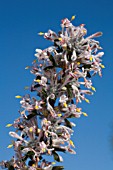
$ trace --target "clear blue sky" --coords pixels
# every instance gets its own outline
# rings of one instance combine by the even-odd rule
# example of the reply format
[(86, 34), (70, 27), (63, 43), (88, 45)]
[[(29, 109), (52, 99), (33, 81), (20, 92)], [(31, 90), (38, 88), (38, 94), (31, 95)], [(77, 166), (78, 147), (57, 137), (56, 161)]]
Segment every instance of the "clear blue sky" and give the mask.
[(26, 93), (23, 86), (30, 85), (34, 77), (29, 72), (24, 69), (27, 65), (31, 65), (36, 48), (44, 48), (51, 44), (36, 34), (41, 31), (46, 31), (50, 28), (56, 31), (60, 31), (60, 20), (66, 17), (71, 18), (71, 16), (75, 14), (77, 19), (72, 22), (76, 25), (84, 23), (88, 31), (88, 35), (98, 31), (103, 31), (103, 36), (97, 40), (99, 40), (104, 50), (105, 54), (103, 58), (103, 62), (107, 68), (103, 70), (103, 77), (101, 78), (97, 77), (93, 79), (94, 86), (96, 87), (97, 91), (91, 98), (91, 103), (89, 104), (83, 103), (82, 106), (85, 112), (87, 112), (89, 116), (87, 118), (83, 117), (74, 121), (77, 123), (73, 137), (76, 147), (77, 155), (70, 155), (68, 154), (64, 155), (64, 162), (65, 170), (113, 170), (113, 150), (111, 150), (111, 144), (110, 139), (113, 134), (113, 130), (111, 126), (113, 123), (113, 51), (113, 4), (113, 0), (94, 0), (96, 1), (86, 0), (82, 1), (76, 0), (39, 0), (1, 0), (0, 3), (0, 160), (5, 159), (9, 159), (13, 154), (13, 149), (6, 149), (12, 139), (8, 134), (10, 129), (5, 128), (6, 124), (14, 122), (12, 121), (19, 116), (18, 112), (19, 108), (19, 101), (14, 96), (18, 94), (22, 95)]

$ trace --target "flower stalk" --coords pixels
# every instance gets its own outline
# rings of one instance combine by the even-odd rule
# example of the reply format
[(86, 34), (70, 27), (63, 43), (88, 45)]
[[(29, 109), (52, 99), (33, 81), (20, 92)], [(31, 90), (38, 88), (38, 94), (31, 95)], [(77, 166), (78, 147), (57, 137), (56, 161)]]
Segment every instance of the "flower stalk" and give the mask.
[[(49, 47), (43, 50), (39, 49), (36, 49), (36, 55), (35, 53), (36, 60), (33, 61), (32, 66), (28, 66), (24, 69), (30, 69), (30, 71), (35, 77), (31, 86), (26, 88), (26, 89), (31, 91), (28, 93), (36, 92), (36, 97), (31, 97), (29, 93), (23, 96), (17, 95), (16, 98), (20, 100), (20, 108), (19, 112), (20, 116), (12, 123), (7, 124), (6, 127), (14, 126), (15, 131), (8, 134), (17, 139), (8, 146), (8, 148), (14, 147), (15, 155), (10, 161), (4, 161), (0, 162), (1, 168), (12, 170), (61, 170), (65, 168), (62, 166), (54, 166), (54, 162), (63, 162), (63, 159), (59, 153), (60, 152), (75, 154), (74, 148), (76, 147), (71, 139), (73, 132), (74, 132), (72, 128), (76, 125), (70, 121), (70, 118), (79, 118), (82, 116), (89, 116), (81, 109), (83, 108), (78, 108), (78, 103), (85, 101), (88, 103), (90, 103), (89, 99), (87, 99), (87, 95), (91, 95), (97, 90), (92, 85), (92, 79), (94, 75), (99, 74), (99, 76), (102, 76), (102, 69), (104, 66), (101, 59), (104, 54), (103, 52), (97, 52), (102, 49), (97, 41), (93, 38), (101, 36), (102, 34), (100, 31), (88, 37), (86, 36), (87, 32), (84, 23), (78, 26), (74, 26), (71, 22), (76, 18), (73, 15), (70, 21), (66, 18), (61, 21), (61, 30), (57, 33), (51, 30), (46, 33), (40, 32), (39, 35), (52, 42), (52, 46)], [(51, 156), (54, 161), (49, 161), (47, 156)]]

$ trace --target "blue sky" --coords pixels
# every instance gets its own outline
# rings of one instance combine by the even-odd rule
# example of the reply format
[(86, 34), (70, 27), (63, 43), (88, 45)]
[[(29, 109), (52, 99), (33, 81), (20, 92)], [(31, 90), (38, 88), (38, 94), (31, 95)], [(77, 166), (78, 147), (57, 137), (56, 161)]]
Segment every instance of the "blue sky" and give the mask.
[(75, 128), (75, 132), (72, 138), (75, 142), (77, 155), (71, 155), (68, 154), (64, 155), (64, 162), (65, 170), (74, 170), (72, 169), (81, 170), (113, 170), (113, 151), (111, 148), (111, 144), (110, 139), (113, 134), (113, 94), (113, 56), (112, 52), (113, 46), (113, 9), (112, 11), (113, 4), (113, 0), (105, 0), (101, 1), (97, 0), (93, 1), (89, 0), (80, 1), (74, 0), (59, 0), (55, 1), (49, 0), (9, 0), (0, 1), (0, 72), (0, 160), (6, 159), (10, 159), (13, 154), (13, 149), (6, 149), (12, 139), (8, 134), (10, 129), (5, 128), (6, 124), (14, 122), (12, 121), (19, 116), (18, 112), (19, 108), (19, 101), (14, 96), (18, 94), (22, 95), (26, 93), (23, 86), (30, 85), (34, 77), (29, 72), (24, 69), (27, 65), (31, 65), (36, 48), (45, 48), (51, 44), (36, 34), (41, 31), (45, 32), (49, 29), (56, 31), (60, 31), (60, 20), (66, 17), (71, 18), (75, 13), (76, 17), (72, 24), (78, 25), (84, 23), (88, 31), (88, 35), (99, 31), (103, 31), (103, 37), (98, 38), (105, 53), (103, 61), (106, 67), (103, 71), (103, 77), (99, 78), (98, 76), (93, 79), (94, 85), (98, 91), (90, 98), (91, 104), (82, 103), (81, 107), (90, 115), (87, 118), (83, 117), (74, 121), (77, 125)]

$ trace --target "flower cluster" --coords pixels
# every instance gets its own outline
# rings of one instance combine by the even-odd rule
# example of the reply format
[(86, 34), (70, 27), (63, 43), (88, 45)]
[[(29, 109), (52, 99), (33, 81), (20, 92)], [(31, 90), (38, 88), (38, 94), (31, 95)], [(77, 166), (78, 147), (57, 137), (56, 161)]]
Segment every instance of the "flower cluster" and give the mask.
[(63, 158), (60, 156), (59, 152), (68, 152), (72, 154), (77, 153), (72, 149), (75, 148), (73, 141), (71, 139), (73, 132), (72, 127), (76, 125), (70, 121), (70, 118), (78, 118), (83, 115), (87, 117), (87, 114), (81, 110), (83, 109), (78, 107), (78, 103), (85, 101), (88, 103), (91, 102), (87, 99), (87, 95), (92, 95), (96, 90), (92, 85), (92, 77), (97, 73), (102, 77), (102, 73), (101, 71), (104, 66), (101, 59), (104, 53), (98, 51), (103, 49), (99, 46), (99, 42), (93, 39), (94, 38), (102, 35), (102, 33), (98, 32), (90, 36), (86, 37), (87, 31), (84, 24), (78, 26), (74, 26), (71, 22), (74, 18), (74, 15), (70, 21), (66, 18), (61, 21), (61, 30), (57, 33), (51, 30), (46, 33), (41, 32), (38, 34), (44, 36), (44, 38), (52, 42), (52, 46), (49, 47), (43, 50), (39, 49), (36, 49), (36, 60), (33, 61), (33, 65), (31, 67), (27, 66), (26, 69), (30, 68), (30, 71), (35, 77), (31, 86), (29, 89), (32, 92), (36, 92), (36, 97), (31, 97), (28, 93), (24, 96), (16, 96), (16, 98), (20, 98), (21, 107), (19, 111), (20, 116), (12, 124), (8, 124), (7, 127), (13, 126), (16, 129), (15, 132), (9, 132), (9, 135), (16, 138), (8, 148), (14, 147), (15, 155), (10, 161), (2, 161), (0, 164), (2, 168), (5, 168), (15, 170), (62, 170), (64, 166), (54, 166), (55, 162), (51, 161), (47, 161), (47, 156), (53, 156), (55, 161), (62, 162)]

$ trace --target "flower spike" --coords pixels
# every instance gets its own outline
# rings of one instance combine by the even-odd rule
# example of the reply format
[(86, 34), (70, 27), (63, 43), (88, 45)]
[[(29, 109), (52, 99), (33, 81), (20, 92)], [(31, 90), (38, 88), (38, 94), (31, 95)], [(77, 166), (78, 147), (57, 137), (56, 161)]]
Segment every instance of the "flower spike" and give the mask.
[[(29, 87), (27, 86), (23, 89), (29, 90), (29, 93), (22, 96), (20, 95), (16, 95), (15, 98), (20, 99), (20, 103), (19, 116), (12, 124), (7, 124), (6, 127), (12, 127), (16, 130), (9, 132), (9, 135), (15, 139), (7, 148), (14, 148), (15, 156), (9, 161), (4, 161), (0, 162), (0, 167), (5, 169), (24, 170), (62, 170), (65, 168), (62, 166), (55, 166), (54, 164), (58, 162), (63, 162), (63, 158), (60, 154), (61, 152), (66, 153), (77, 154), (72, 148), (76, 148), (71, 138), (74, 132), (73, 128), (76, 126), (74, 122), (69, 119), (79, 119), (83, 114), (86, 118), (89, 114), (82, 112), (82, 108), (77, 105), (81, 105), (82, 101), (86, 101), (86, 103), (91, 103), (86, 95), (93, 95), (93, 91), (96, 91), (95, 87), (92, 86), (92, 77), (99, 74), (101, 77), (102, 73), (102, 68), (106, 68), (102, 63), (102, 57), (105, 53), (98, 50), (102, 50), (98, 41), (97, 42), (94, 38), (102, 35), (101, 31), (86, 37), (87, 30), (84, 23), (77, 26), (74, 26), (71, 21), (75, 20), (75, 15), (73, 15), (70, 20), (68, 18), (64, 18), (61, 22), (61, 30), (57, 33), (49, 29), (47, 33), (40, 32), (37, 34), (52, 42), (50, 46), (44, 49), (37, 48), (35, 51), (35, 55), (36, 59), (32, 61), (32, 66), (26, 66), (25, 69), (29, 69), (30, 73), (34, 75), (33, 81)], [(49, 161), (47, 155), (48, 155), (54, 158), (54, 161)]]

